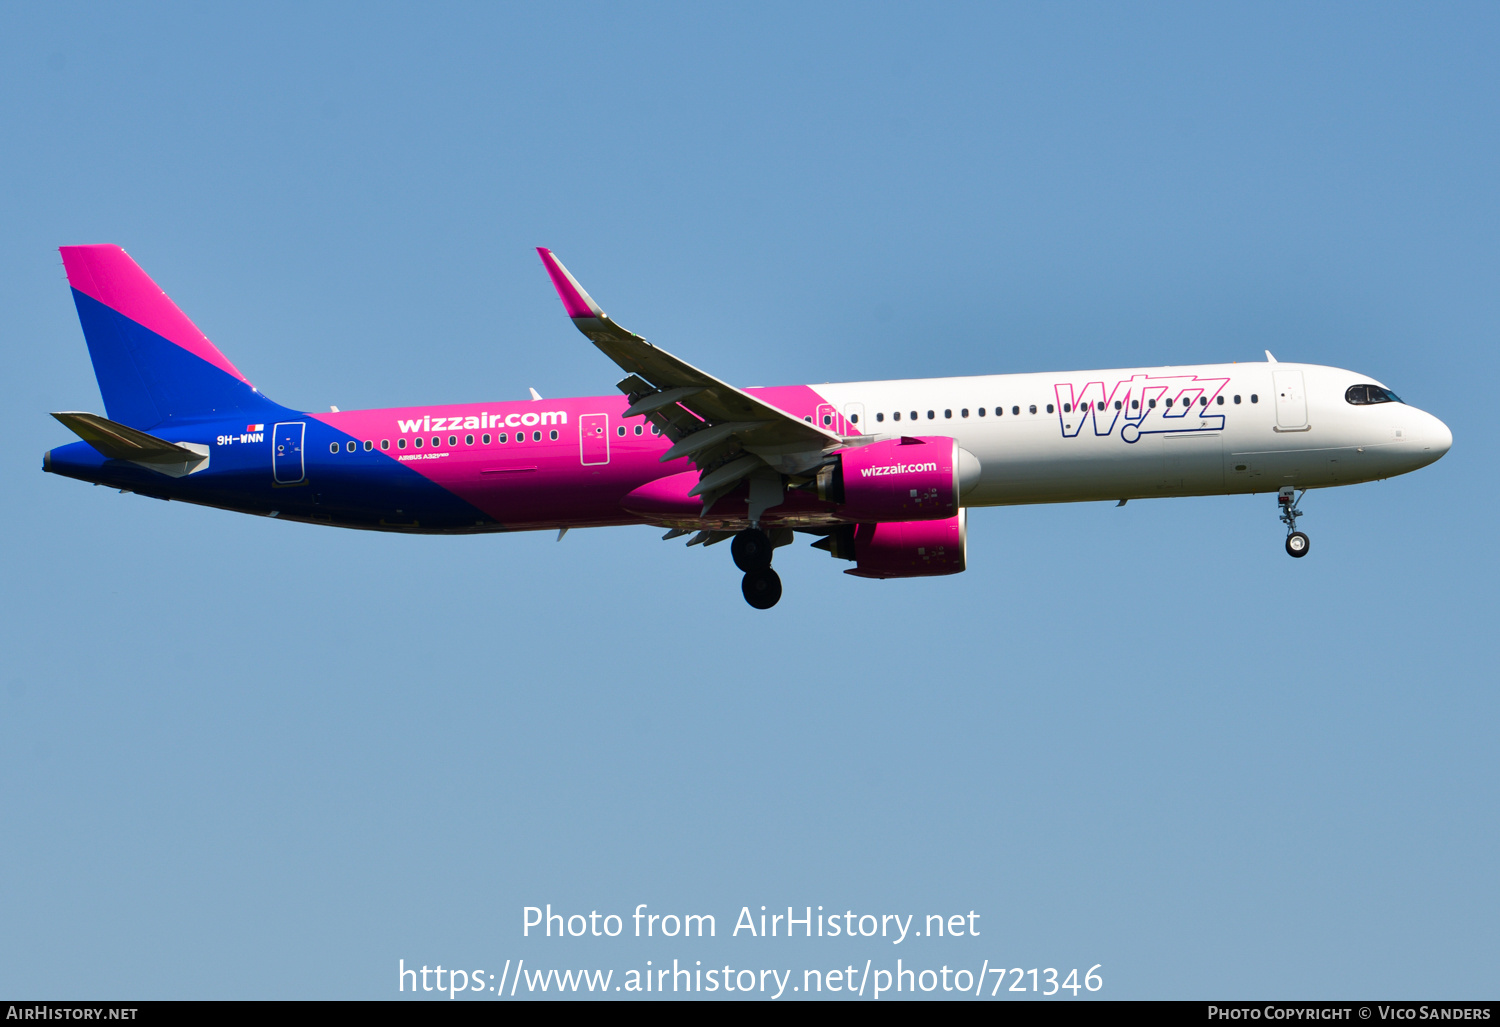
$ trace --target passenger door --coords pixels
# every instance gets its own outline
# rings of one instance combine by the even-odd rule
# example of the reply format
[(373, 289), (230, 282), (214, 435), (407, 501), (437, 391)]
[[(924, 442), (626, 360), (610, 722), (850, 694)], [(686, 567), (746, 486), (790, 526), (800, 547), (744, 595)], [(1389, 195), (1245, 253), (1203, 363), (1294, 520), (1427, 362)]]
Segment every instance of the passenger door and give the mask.
[(1292, 370), (1278, 370), (1273, 372), (1276, 397), (1277, 425), (1284, 429), (1299, 429), (1307, 426), (1307, 410), (1302, 371)]
[(579, 420), (580, 432), (580, 457), (582, 465), (600, 465), (609, 463), (608, 415), (602, 413), (581, 415)]
[(294, 484), (302, 482), (305, 476), (304, 448), (305, 422), (285, 422), (273, 424), (273, 480), (279, 484)]

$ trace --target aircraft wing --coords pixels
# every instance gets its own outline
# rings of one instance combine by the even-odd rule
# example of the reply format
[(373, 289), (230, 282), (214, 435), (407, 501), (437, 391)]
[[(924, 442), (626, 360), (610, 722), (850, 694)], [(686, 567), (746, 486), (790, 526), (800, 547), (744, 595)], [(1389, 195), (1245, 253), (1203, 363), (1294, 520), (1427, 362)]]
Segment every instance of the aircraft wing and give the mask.
[(794, 475), (817, 468), (828, 449), (844, 444), (844, 438), (784, 411), (711, 376), (614, 323), (548, 249), (537, 249), (565, 308), (577, 328), (629, 375), (617, 385), (632, 401), (624, 416), (646, 415), (675, 443), (662, 457), (663, 461), (686, 456), (701, 470), (697, 494), (704, 496), (705, 512), (714, 500), (763, 468)]

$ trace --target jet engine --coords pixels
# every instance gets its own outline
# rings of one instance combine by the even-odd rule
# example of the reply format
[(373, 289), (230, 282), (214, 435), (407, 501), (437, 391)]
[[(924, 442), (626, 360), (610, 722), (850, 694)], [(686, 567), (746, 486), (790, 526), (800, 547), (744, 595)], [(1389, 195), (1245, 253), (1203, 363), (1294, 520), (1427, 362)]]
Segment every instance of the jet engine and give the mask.
[(951, 436), (895, 438), (835, 452), (834, 461), (819, 470), (816, 485), (819, 498), (839, 505), (838, 514), (860, 522), (904, 521), (952, 518), (958, 509), (962, 492), (978, 480), (981, 467), (977, 458), (959, 447)]
[(966, 510), (960, 508), (956, 515), (939, 520), (868, 523), (840, 526), (813, 547), (828, 550), (833, 556), (856, 561), (856, 567), (846, 570), (847, 574), (872, 578), (893, 578), (935, 576), (960, 573), (966, 569)]

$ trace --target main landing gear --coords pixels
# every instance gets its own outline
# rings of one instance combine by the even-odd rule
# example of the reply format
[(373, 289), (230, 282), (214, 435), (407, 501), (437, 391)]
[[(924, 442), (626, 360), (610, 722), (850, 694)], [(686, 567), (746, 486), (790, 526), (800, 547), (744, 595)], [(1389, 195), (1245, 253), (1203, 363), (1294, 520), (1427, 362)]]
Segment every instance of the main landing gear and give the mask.
[(1289, 527), (1285, 545), (1286, 551), (1291, 557), (1300, 558), (1309, 553), (1310, 541), (1306, 534), (1296, 530), (1296, 519), (1304, 514), (1296, 505), (1305, 494), (1304, 488), (1299, 495), (1293, 487), (1283, 487), (1277, 495), (1278, 506), (1281, 511), (1280, 520)]
[(737, 534), (731, 542), (731, 554), (737, 567), (745, 572), (742, 584), (742, 592), (748, 604), (757, 609), (768, 609), (776, 605), (782, 594), (782, 585), (779, 576), (771, 567), (773, 548), (769, 535), (757, 528), (751, 528)]

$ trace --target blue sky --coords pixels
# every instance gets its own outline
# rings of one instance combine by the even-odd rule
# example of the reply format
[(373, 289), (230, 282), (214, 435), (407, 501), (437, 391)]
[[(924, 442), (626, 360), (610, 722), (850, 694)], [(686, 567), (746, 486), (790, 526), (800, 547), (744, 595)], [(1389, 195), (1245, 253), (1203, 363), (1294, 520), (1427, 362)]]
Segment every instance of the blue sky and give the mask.
[[(1494, 997), (1500, 764), (1495, 751), (1496, 435), (1489, 393), (1500, 326), (1499, 14), (1492, 5), (603, 6), (55, 5), (0, 10), (0, 416), (6, 501), (0, 509), (0, 994), (45, 997), (391, 997), (398, 964), (643, 967), (646, 959), (803, 968), (906, 957), (908, 965), (1102, 967), (1105, 997)], [(871, 582), (804, 545), (778, 555), (787, 597), (767, 615), (746, 608), (727, 552), (663, 543), (651, 528), (470, 538), (404, 538), (286, 524), (129, 496), (40, 473), (41, 452), (70, 438), (47, 411), (102, 408), (55, 246), (121, 243), (263, 392), (308, 410), (607, 393), (619, 373), (567, 323), (532, 247), (551, 246), (613, 317), (688, 360), (742, 386), (1279, 357), (1359, 369), (1450, 424), (1454, 450), (1429, 470), (1307, 497), (1308, 559), (1287, 560), (1270, 496), (979, 510), (970, 519), (970, 570), (950, 580)], [(979, 911), (982, 937), (885, 944), (723, 937), (742, 905), (922, 914)], [(722, 935), (711, 942), (522, 939), (521, 908), (548, 903), (561, 910), (713, 912)]]

